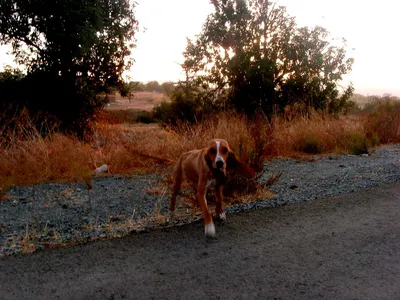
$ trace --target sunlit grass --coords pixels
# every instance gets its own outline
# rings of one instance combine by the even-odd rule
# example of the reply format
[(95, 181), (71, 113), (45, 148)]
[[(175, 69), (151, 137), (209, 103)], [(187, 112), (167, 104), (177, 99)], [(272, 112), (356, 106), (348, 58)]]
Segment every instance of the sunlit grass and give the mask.
[(45, 137), (35, 130), (33, 125), (26, 121), (18, 131), (11, 132), (0, 146), (0, 188), (4, 190), (12, 185), (54, 181), (69, 181), (90, 180), (94, 169), (104, 164), (108, 165), (110, 173), (126, 175), (139, 172), (153, 172), (173, 165), (181, 153), (193, 149), (202, 149), (211, 138), (225, 138), (242, 159), (257, 169), (261, 169), (264, 160), (275, 157), (290, 157), (310, 154), (331, 153), (350, 153), (359, 154), (368, 151), (368, 147), (383, 143), (400, 142), (400, 106), (392, 103), (384, 103), (377, 106), (373, 113), (357, 116), (342, 116), (337, 118), (327, 115), (316, 113), (306, 116), (295, 116), (289, 120), (283, 117), (278, 117), (269, 122), (262, 118), (250, 120), (244, 116), (233, 113), (225, 113), (214, 116), (195, 126), (182, 125), (174, 130), (164, 130), (156, 124), (132, 124), (110, 121), (109, 116), (104, 116), (93, 124), (93, 134), (84, 142), (74, 137), (61, 134), (54, 131)]

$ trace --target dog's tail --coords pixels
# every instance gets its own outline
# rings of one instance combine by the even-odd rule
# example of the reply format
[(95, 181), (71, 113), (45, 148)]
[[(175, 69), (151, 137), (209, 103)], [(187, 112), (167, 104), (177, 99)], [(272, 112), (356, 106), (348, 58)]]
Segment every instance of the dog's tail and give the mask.
[(176, 164), (174, 175), (175, 175), (173, 189), (170, 206), (170, 211), (174, 211), (176, 206), (176, 199), (179, 191), (181, 187), (183, 173), (182, 166), (182, 162), (183, 156), (181, 156), (178, 161), (177, 166)]

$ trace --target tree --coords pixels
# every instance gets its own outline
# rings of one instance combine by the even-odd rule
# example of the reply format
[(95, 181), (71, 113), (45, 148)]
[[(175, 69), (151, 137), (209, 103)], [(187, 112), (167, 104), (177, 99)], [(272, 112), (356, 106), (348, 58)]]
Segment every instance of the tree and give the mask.
[(321, 27), (309, 28), (298, 28), (293, 17), (287, 15), (285, 7), (277, 6), (269, 1), (249, 0), (212, 0), (216, 11), (208, 17), (201, 32), (194, 41), (189, 40), (184, 56), (185, 60), (182, 66), (187, 75), (188, 80), (196, 81), (200, 84), (220, 91), (224, 90), (228, 92), (226, 102), (238, 110), (254, 115), (258, 110), (269, 116), (275, 111), (282, 111), (285, 107), (299, 103), (305, 106), (336, 112), (347, 100), (354, 90), (351, 85), (340, 95), (338, 85), (343, 75), (351, 70), (353, 59), (346, 57), (345, 40), (338, 46), (330, 42), (328, 32)]
[(131, 66), (130, 50), (134, 45), (134, 35), (137, 28), (137, 22), (134, 16), (134, 2), (126, 0), (0, 0), (0, 44), (12, 44), (12, 52), (15, 56), (16, 61), (27, 69), (27, 75), (24, 81), (24, 89), (29, 92), (20, 100), (25, 105), (36, 110), (46, 110), (59, 118), (65, 127), (79, 127), (83, 126), (96, 107), (101, 107), (105, 103), (104, 98), (96, 96), (101, 92), (107, 92), (111, 86), (123, 87), (122, 72)]
[(150, 91), (151, 92), (155, 91), (157, 92), (161, 91), (161, 87), (158, 81), (150, 81), (145, 85), (146, 87), (146, 91)]
[(161, 85), (161, 88), (164, 94), (169, 95), (173, 92), (175, 88), (175, 84), (173, 82), (169, 81), (165, 82), (164, 81)]
[(131, 81), (129, 84), (130, 87), (132, 91), (136, 92), (140, 92), (145, 91), (145, 85), (141, 82), (137, 82)]

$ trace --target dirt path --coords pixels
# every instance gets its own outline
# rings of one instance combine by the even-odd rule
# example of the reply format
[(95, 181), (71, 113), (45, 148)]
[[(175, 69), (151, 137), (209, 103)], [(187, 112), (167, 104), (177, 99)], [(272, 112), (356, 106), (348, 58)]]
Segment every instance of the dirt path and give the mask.
[(217, 225), (218, 240), (211, 242), (204, 241), (202, 223), (196, 223), (178, 228), (128, 236), (124, 238), (101, 241), (73, 248), (47, 250), (23, 257), (8, 257), (0, 260), (0, 299), (239, 299), (398, 299), (400, 292), (400, 183), (361, 192), (334, 198), (230, 215), (226, 223)]

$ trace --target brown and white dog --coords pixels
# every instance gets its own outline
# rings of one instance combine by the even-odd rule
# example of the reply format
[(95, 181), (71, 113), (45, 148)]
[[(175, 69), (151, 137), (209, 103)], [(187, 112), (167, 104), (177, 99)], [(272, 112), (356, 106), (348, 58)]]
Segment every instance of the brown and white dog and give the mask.
[(182, 154), (179, 159), (175, 169), (175, 179), (171, 201), (170, 210), (174, 212), (176, 205), (176, 198), (181, 186), (182, 180), (186, 180), (194, 184), (196, 192), (196, 199), (203, 212), (204, 216), (205, 235), (211, 237), (215, 237), (215, 228), (212, 217), (208, 209), (206, 198), (206, 194), (207, 190), (211, 185), (215, 185), (216, 203), (215, 213), (222, 220), (226, 220), (226, 215), (223, 210), (223, 189), (226, 179), (226, 174), (227, 168), (233, 168), (247, 177), (251, 178), (255, 176), (255, 172), (252, 168), (240, 161), (233, 152), (229, 146), (227, 141), (223, 139), (214, 139), (209, 142), (207, 147), (200, 150), (193, 150)]

